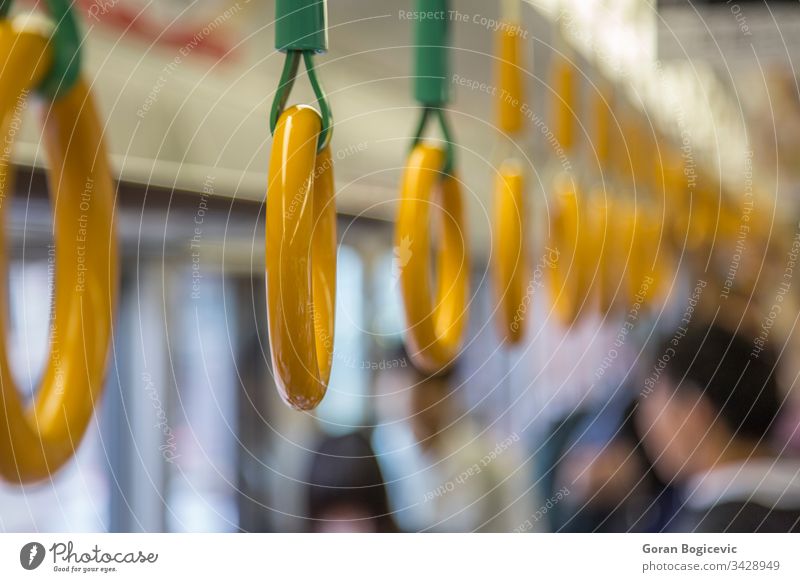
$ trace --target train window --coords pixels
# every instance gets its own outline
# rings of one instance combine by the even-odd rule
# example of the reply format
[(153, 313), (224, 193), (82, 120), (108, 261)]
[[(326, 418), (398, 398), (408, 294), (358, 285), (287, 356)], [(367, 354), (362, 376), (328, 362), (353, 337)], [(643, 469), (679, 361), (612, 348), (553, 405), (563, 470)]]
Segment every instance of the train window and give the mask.
[(400, 245), (393, 248), (391, 252), (385, 253), (378, 262), (376, 276), (373, 281), (375, 308), (374, 328), (376, 341), (383, 345), (391, 345), (400, 340), (405, 326), (402, 312), (398, 276), (400, 271), (408, 260), (406, 255), (409, 251)]
[[(188, 286), (178, 286), (171, 298), (175, 311), (174, 330), (170, 333), (176, 388), (168, 412), (171, 433), (162, 445), (167, 468), (167, 526), (170, 531), (231, 531), (238, 527), (238, 519), (235, 502), (236, 461), (236, 375), (233, 362), (236, 341), (233, 323), (236, 317), (230, 302), (224, 302), (224, 279), (207, 270), (203, 274), (200, 287), (189, 291)], [(193, 281), (191, 267), (182, 279), (187, 282)], [(185, 300), (188, 293), (191, 301)]]
[(337, 262), (337, 297), (334, 359), (331, 377), (325, 399), (317, 410), (317, 418), (323, 431), (330, 434), (343, 434), (364, 423), (367, 412), (367, 393), (371, 371), (371, 366), (367, 356), (365, 326), (365, 304), (364, 300), (365, 278), (363, 262), (357, 251), (352, 246), (340, 245)]

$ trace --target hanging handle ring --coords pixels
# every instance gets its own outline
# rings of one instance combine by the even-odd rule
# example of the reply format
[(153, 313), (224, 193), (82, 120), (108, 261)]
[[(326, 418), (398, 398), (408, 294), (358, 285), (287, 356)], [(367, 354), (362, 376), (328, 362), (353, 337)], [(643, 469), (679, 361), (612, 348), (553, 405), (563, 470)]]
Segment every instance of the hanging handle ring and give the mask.
[[(265, 236), (268, 328), (274, 376), (279, 394), (288, 405), (299, 410), (315, 409), (325, 395), (332, 367), (335, 319), (336, 263), (336, 210), (334, 198), (333, 166), (329, 145), (332, 129), (331, 112), (314, 70), (313, 54), (327, 50), (326, 9), (325, 0), (278, 0), (276, 7), (276, 47), (287, 54), (279, 87), (271, 110), (270, 125), (274, 138), (270, 156), (266, 202), (267, 223)], [(302, 56), (320, 108), (320, 114), (307, 104), (285, 108)]]
[(548, 278), (553, 309), (556, 315), (564, 325), (569, 325), (575, 323), (584, 306), (587, 283), (585, 279), (586, 270), (585, 253), (585, 242), (588, 229), (581, 222), (581, 205), (576, 186), (569, 177), (562, 175), (556, 178), (554, 186), (553, 207), (551, 216), (549, 245), (558, 252), (559, 258), (551, 268)]
[(269, 339), (274, 373), (279, 392), (286, 403), (298, 410), (311, 410), (320, 403), (326, 391), (332, 365), (335, 315), (336, 257), (336, 212), (334, 200), (333, 169), (329, 147), (317, 154), (315, 145), (321, 126), (320, 115), (309, 106), (293, 106), (285, 111), (279, 121), (270, 160), (267, 195), (266, 264)]
[(505, 134), (514, 135), (519, 133), (524, 129), (525, 119), (523, 110), (524, 90), (523, 70), (520, 65), (522, 48), (522, 36), (520, 25), (515, 23), (505, 22), (498, 30), (497, 81), (498, 91), (496, 97), (497, 118), (499, 127)]
[[(494, 206), (493, 251), (491, 257), (494, 295), (497, 303), (496, 319), (500, 337), (510, 344), (517, 344), (524, 336), (524, 330), (531, 300), (527, 280), (528, 275), (527, 252), (525, 241), (526, 227), (525, 181), (521, 164), (512, 158), (501, 163), (495, 181)], [(521, 63), (521, 29), (517, 19), (505, 19), (497, 33), (497, 65), (496, 74), (498, 91), (496, 98), (497, 123), (500, 130), (509, 137), (523, 133), (525, 122), (523, 111), (524, 85)]]
[[(441, 148), (424, 144), (416, 145), (407, 160), (402, 182), (395, 237), (395, 244), (401, 259), (399, 266), (399, 279), (407, 325), (406, 337), (411, 357), (416, 366), (428, 373), (438, 373), (450, 366), (458, 354), (466, 327), (468, 316), (469, 276), (470, 266), (463, 203), (458, 178), (444, 171), (445, 153)], [(432, 206), (439, 209), (442, 234), (436, 261), (438, 279), (435, 296), (431, 280), (430, 237), (429, 219)], [(440, 190), (438, 200), (433, 197), (436, 185)]]
[[(114, 187), (103, 144), (102, 130), (87, 83), (78, 78), (65, 93), (63, 83), (59, 84), (58, 97), (45, 108), (43, 135), (49, 161), (48, 173), (54, 225), (55, 302), (50, 324), (49, 355), (34, 403), (26, 406), (14, 382), (5, 342), (8, 325), (6, 308), (0, 310), (0, 477), (15, 483), (29, 483), (47, 478), (72, 457), (88, 426), (103, 389), (105, 368), (111, 337), (112, 315), (117, 293), (117, 253), (114, 214)], [(56, 58), (57, 44), (39, 32), (20, 28), (6, 20), (0, 20), (0, 51), (4, 64), (0, 72), (0, 133), (10, 145), (17, 130), (12, 126), (28, 91), (41, 86), (42, 81), (52, 75), (52, 63), (69, 61)], [(0, 276), (5, 277), (7, 258), (6, 239), (0, 236)], [(7, 286), (4, 279), (0, 283), (0, 306), (8, 306)], [(0, 158), (0, 175), (7, 176), (10, 169), (8, 155)], [(0, 181), (0, 197), (8, 195), (9, 179)], [(0, 206), (0, 220), (5, 218), (7, 203)]]
[(511, 344), (517, 344), (524, 335), (525, 320), (530, 311), (529, 304), (532, 298), (528, 293), (528, 259), (525, 241), (526, 227), (526, 210), (524, 186), (524, 177), (519, 164), (512, 161), (504, 161), (499, 168), (495, 189), (492, 270), (495, 296), (498, 304), (497, 320), (501, 337)]
[[(448, 73), (448, 0), (416, 0), (417, 11), (430, 17), (417, 20), (414, 31), (415, 53), (414, 96), (423, 108), (403, 174), (395, 233), (395, 244), (401, 261), (398, 274), (407, 327), (406, 340), (411, 358), (416, 366), (427, 373), (436, 374), (448, 368), (456, 358), (462, 343), (468, 317), (469, 271), (469, 250), (465, 226), (465, 216), (459, 182), (455, 175), (455, 159), (453, 141), (444, 108), (449, 100), (450, 88)], [(439, 208), (441, 236), (436, 262), (437, 279), (435, 295), (431, 278), (431, 242), (429, 220), (432, 206)], [(435, 146), (423, 143), (423, 133), (432, 116), (437, 117), (443, 136), (443, 145)]]

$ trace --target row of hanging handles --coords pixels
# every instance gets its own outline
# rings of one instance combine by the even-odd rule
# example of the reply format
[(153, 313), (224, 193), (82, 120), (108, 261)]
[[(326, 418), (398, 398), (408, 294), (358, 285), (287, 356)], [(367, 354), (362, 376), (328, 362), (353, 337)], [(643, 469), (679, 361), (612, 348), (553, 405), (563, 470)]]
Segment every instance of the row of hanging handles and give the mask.
[[(272, 109), (273, 146), (270, 159), (267, 194), (266, 273), (270, 351), (276, 385), (285, 402), (299, 411), (316, 408), (327, 390), (334, 352), (336, 257), (336, 219), (332, 166), (329, 144), (333, 126), (329, 104), (314, 72), (313, 56), (327, 50), (326, 4), (325, 0), (276, 1), (276, 48), (286, 53), (284, 70)], [(404, 306), (409, 352), (415, 365), (429, 373), (438, 373), (450, 365), (458, 354), (466, 327), (469, 274), (469, 259), (461, 185), (456, 170), (455, 150), (446, 114), (450, 91), (448, 70), (449, 28), (447, 18), (419, 19), (415, 29), (415, 97), (421, 108), (420, 119), (402, 178), (395, 242), (407, 249), (410, 257), (398, 275)], [(306, 105), (285, 107), (301, 58), (305, 64), (320, 112)], [(435, 262), (437, 277), (435, 294), (431, 278), (429, 217), (436, 193), (441, 216), (441, 239)], [(418, 0), (418, 10), (447, 15), (447, 0)], [(442, 136), (436, 140), (422, 140), (430, 121), (437, 120)]]
[[(0, 313), (0, 478), (24, 484), (49, 478), (73, 456), (102, 394), (118, 286), (118, 257), (114, 212), (115, 190), (102, 136), (103, 132), (87, 83), (81, 78), (81, 39), (69, 0), (46, 0), (50, 21), (30, 16), (9, 20), (10, 0), (0, 0), (0, 52), (6, 59), (0, 74), (0, 130), (10, 144), (16, 131), (12, 123), (20, 105), (31, 91), (43, 99), (43, 134), (49, 162), (48, 175), (54, 209), (55, 293), (48, 361), (34, 400), (26, 406), (13, 379), (6, 349), (7, 312)], [(328, 49), (326, 0), (276, 0), (276, 47), (287, 55), (269, 118), (273, 139), (268, 172), (265, 248), (269, 341), (275, 381), (283, 400), (295, 409), (311, 410), (321, 402), (330, 378), (334, 349), (337, 244), (333, 168), (330, 144), (333, 128), (332, 112), (315, 70), (314, 57)], [(420, 106), (420, 117), (401, 180), (395, 244), (408, 252), (398, 277), (406, 320), (406, 344), (414, 365), (427, 374), (438, 374), (452, 366), (462, 346), (468, 318), (470, 258), (463, 194), (447, 112), (450, 95), (448, 18), (416, 21), (414, 95)], [(511, 345), (523, 337), (525, 320), (518, 315), (529, 285), (530, 269), (526, 248), (525, 162), (511, 154), (499, 164), (495, 186), (492, 270), (500, 336)], [(597, 227), (579, 229), (581, 199), (573, 182), (556, 183), (550, 239), (560, 245), (562, 258), (551, 277), (554, 300), (565, 321), (575, 320), (592, 286), (575, 274), (608, 263), (601, 286), (616, 284), (612, 298), (620, 296), (620, 282), (607, 253), (597, 256)], [(510, 139), (521, 140), (527, 124), (523, 114), (524, 65), (518, 0), (504, 1), (506, 22), (499, 30), (497, 126)], [(555, 78), (554, 89), (563, 108), (556, 118), (556, 131), (564, 147), (570, 146), (575, 86), (573, 66), (569, 63)], [(607, 211), (601, 215), (603, 231), (629, 233), (628, 246), (651, 248), (633, 243), (639, 214)], [(302, 63), (315, 94), (317, 108), (287, 102)], [(441, 234), (435, 259), (431, 258), (430, 208), (437, 208)], [(417, 0), (418, 11), (448, 14), (447, 0)], [(5, 277), (6, 242), (0, 237), (0, 269)], [(422, 139), (430, 123), (437, 122), (440, 136)], [(1, 156), (0, 175), (10, 174), (9, 156)], [(0, 180), (0, 198), (10, 194), (10, 180)], [(614, 304), (607, 288), (601, 301), (607, 311)], [(7, 305), (6, 284), (0, 285), (0, 305)], [(627, 224), (610, 226), (621, 215)], [(0, 205), (0, 221), (8, 205)], [(653, 237), (652, 229), (639, 229)]]
[[(313, 57), (327, 49), (325, 0), (278, 0), (276, 4), (276, 47), (287, 54), (285, 68), (272, 110), (271, 124), (274, 134), (267, 195), (266, 265), (270, 348), (276, 384), (286, 404), (307, 411), (319, 405), (328, 386), (334, 350), (336, 228), (332, 162), (328, 148), (333, 127), (331, 109), (314, 72)], [(470, 258), (465, 209), (453, 137), (446, 115), (452, 88), (449, 71), (449, 0), (416, 0), (416, 12), (442, 16), (414, 20), (414, 96), (420, 107), (420, 117), (401, 180), (394, 242), (405, 258), (398, 274), (405, 319), (405, 343), (413, 364), (422, 372), (436, 375), (450, 368), (461, 350), (468, 320)], [(581, 180), (567, 171), (551, 176), (548, 216), (548, 284), (554, 315), (567, 326), (594, 307), (602, 316), (635, 300), (649, 305), (664, 297), (674, 265), (663, 220), (664, 205), (657, 200), (656, 155), (631, 123), (624, 128), (631, 143), (613, 149), (610, 143), (610, 96), (598, 90), (594, 112), (593, 152), (600, 167), (610, 167), (618, 186), (639, 170), (651, 200), (637, 205), (638, 197), (610, 195), (603, 180), (583, 193)], [(532, 279), (527, 243), (526, 161), (519, 154), (528, 124), (525, 113), (525, 65), (520, 0), (502, 0), (503, 20), (497, 31), (495, 123), (505, 139), (518, 144), (499, 163), (494, 180), (491, 270), (497, 327), (502, 340), (512, 346), (524, 338)], [(576, 139), (577, 70), (569, 55), (557, 52), (552, 69), (553, 135), (567, 157), (574, 154)], [(304, 105), (284, 108), (300, 61), (304, 61), (320, 112)], [(695, 242), (702, 239), (711, 219), (706, 198), (693, 208), (694, 216), (674, 221), (676, 234)], [(685, 190), (678, 182), (682, 169), (675, 156), (665, 153), (671, 159), (658, 167), (665, 171), (663, 192)], [(437, 212), (440, 239), (433, 257), (430, 227), (432, 208)], [(436, 123), (440, 135), (423, 138), (427, 127)], [(612, 149), (626, 151), (612, 157)]]

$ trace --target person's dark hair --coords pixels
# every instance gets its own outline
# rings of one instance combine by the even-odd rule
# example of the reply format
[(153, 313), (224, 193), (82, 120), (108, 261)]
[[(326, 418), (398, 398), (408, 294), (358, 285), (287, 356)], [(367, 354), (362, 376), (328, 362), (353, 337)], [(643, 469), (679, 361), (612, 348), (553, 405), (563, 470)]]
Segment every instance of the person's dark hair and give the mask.
[(740, 335), (732, 333), (717, 325), (712, 326), (696, 323), (691, 326), (685, 336), (675, 333), (666, 338), (656, 355), (656, 366), (665, 361), (664, 374), (678, 390), (689, 388), (700, 389), (717, 410), (728, 428), (737, 435), (756, 439), (760, 439), (768, 434), (780, 410), (780, 395), (774, 373), (777, 361), (775, 354), (768, 347), (756, 355), (753, 342)]
[(378, 522), (378, 531), (395, 531), (394, 521), (391, 516), (383, 477), (372, 447), (364, 434), (353, 433), (348, 435), (325, 438), (316, 449), (311, 465), (307, 490), (308, 514), (311, 519), (320, 519), (328, 509), (339, 506), (359, 507)]

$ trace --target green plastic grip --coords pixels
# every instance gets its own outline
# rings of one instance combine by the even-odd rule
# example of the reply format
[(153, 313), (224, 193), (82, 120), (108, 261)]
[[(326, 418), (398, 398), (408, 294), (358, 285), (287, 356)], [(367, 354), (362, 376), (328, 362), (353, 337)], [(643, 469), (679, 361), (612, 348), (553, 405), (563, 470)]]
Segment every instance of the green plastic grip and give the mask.
[(415, 74), (414, 95), (416, 100), (425, 106), (438, 107), (447, 103), (450, 98), (449, 67), (449, 23), (448, 0), (416, 0), (416, 18), (414, 30), (415, 60)]
[(327, 0), (276, 0), (276, 22), (275, 41), (277, 50), (285, 52), (292, 51), (312, 51), (317, 53), (326, 52), (328, 48), (327, 19)]

